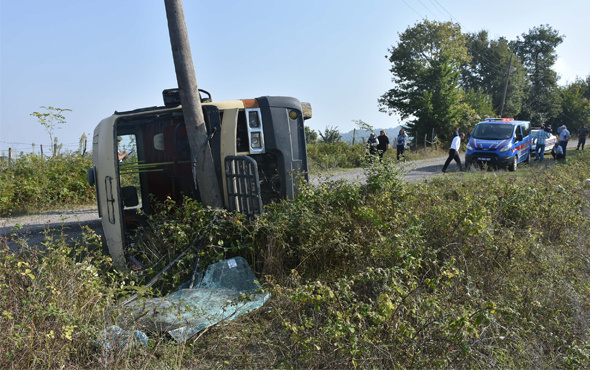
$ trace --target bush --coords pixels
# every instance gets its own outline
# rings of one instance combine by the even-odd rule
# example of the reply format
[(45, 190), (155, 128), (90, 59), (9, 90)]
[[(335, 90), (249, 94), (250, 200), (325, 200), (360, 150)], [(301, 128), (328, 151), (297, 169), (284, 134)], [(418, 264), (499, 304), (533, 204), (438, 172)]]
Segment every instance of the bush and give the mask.
[(0, 165), (0, 216), (3, 216), (57, 209), (61, 207), (91, 204), (95, 202), (94, 188), (90, 187), (86, 179), (87, 169), (93, 167), (90, 156), (73, 155), (44, 158), (33, 154), (29, 154), (14, 160), (11, 166)]
[[(590, 368), (590, 294), (590, 262), (588, 188), (583, 185), (590, 166), (586, 152), (560, 166), (523, 168), (517, 176), (503, 172), (479, 172), (462, 178), (440, 177), (417, 185), (402, 182), (395, 166), (375, 164), (367, 169), (367, 185), (337, 181), (303, 188), (297, 199), (268, 206), (266, 213), (252, 221), (226, 212), (213, 211), (187, 199), (182, 205), (167, 201), (137, 238), (133, 254), (146, 265), (145, 271), (124, 276), (93, 274), (108, 269), (98, 260), (55, 247), (42, 257), (31, 252), (17, 256), (6, 253), (2, 263), (2, 325), (8, 329), (0, 337), (3, 367), (94, 367), (101, 366), (136, 367), (137, 362), (149, 367), (238, 368)], [(148, 349), (126, 350), (114, 360), (89, 344), (109, 315), (105, 309), (134, 290), (128, 286), (145, 282), (201, 232), (207, 236), (202, 250), (190, 252), (157, 286), (156, 294), (165, 294), (189, 278), (197, 254), (203, 265), (236, 255), (246, 256), (272, 297), (263, 308), (232, 322), (217, 324), (183, 346), (151, 334)], [(44, 338), (59, 335), (59, 349), (54, 360), (49, 360), (54, 350)], [(63, 311), (41, 309), (51, 304)], [(57, 303), (54, 297), (66, 297)]]
[[(98, 352), (94, 346), (98, 332), (104, 328), (109, 317), (108, 308), (113, 304), (116, 294), (112, 288), (113, 276), (104, 272), (110, 269), (109, 259), (89, 252), (81, 248), (76, 249), (66, 244), (65, 239), (47, 236), (44, 242), (45, 252), (40, 252), (37, 247), (31, 248), (24, 246), (18, 255), (6, 248), (0, 249), (0, 327), (0, 368), (42, 368), (83, 367)], [(83, 244), (96, 244), (97, 236), (89, 232), (83, 240)]]
[(320, 170), (324, 170), (334, 168), (351, 168), (362, 167), (366, 162), (366, 152), (364, 146), (359, 144), (353, 146), (343, 142), (335, 142), (331, 143), (322, 143), (308, 144), (307, 147), (309, 161), (311, 170), (317, 169)]

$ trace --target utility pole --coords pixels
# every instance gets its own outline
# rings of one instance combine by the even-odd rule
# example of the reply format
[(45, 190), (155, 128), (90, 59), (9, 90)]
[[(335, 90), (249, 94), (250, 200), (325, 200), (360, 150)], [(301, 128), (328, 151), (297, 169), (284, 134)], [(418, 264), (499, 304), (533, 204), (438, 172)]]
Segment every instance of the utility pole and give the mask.
[(504, 117), (503, 116), (503, 113), (505, 101), (509, 79), (511, 70), (511, 66), (513, 55), (514, 54), (511, 54), (508, 68), (507, 75), (505, 83), (500, 112), (500, 118)]
[(188, 137), (191, 154), (193, 175), (194, 180), (204, 205), (219, 208), (223, 208), (223, 200), (217, 179), (212, 155), (206, 130), (191, 52), (183, 9), (182, 0), (164, 0), (167, 16), (170, 39), (184, 119)]

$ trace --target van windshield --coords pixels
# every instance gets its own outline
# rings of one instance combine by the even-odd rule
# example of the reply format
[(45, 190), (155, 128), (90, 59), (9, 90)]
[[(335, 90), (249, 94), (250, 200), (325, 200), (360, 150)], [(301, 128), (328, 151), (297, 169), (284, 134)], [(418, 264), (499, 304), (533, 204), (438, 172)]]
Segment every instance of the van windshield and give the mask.
[(476, 126), (472, 135), (476, 139), (495, 140), (503, 140), (511, 138), (513, 134), (514, 130), (514, 126), (509, 124), (499, 124), (484, 123), (476, 125)]

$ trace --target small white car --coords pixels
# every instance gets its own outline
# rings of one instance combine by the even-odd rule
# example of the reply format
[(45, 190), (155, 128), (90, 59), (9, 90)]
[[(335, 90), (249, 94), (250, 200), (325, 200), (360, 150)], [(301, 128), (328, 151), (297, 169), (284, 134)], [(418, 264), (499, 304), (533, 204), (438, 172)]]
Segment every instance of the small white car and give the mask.
[[(530, 134), (531, 136), (531, 155), (532, 157), (536, 157), (536, 151), (537, 133), (544, 129), (540, 128), (537, 127), (532, 129)], [(550, 135), (546, 140), (545, 153), (550, 152), (556, 144), (557, 142), (557, 137), (554, 135), (550, 133)]]

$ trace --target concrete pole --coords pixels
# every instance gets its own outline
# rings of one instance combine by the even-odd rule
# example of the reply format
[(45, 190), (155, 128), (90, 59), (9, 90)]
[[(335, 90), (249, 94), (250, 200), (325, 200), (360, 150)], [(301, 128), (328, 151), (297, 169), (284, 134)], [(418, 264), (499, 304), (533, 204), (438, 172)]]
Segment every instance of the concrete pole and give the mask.
[(500, 111), (500, 118), (504, 117), (503, 116), (503, 113), (505, 102), (509, 80), (511, 69), (511, 67), (513, 55), (512, 53), (510, 57), (508, 69), (503, 92), (502, 101)]
[(165, 4), (172, 51), (185, 123), (187, 131), (193, 164), (193, 175), (203, 204), (215, 208), (223, 208), (223, 200), (217, 179), (213, 159), (208, 140), (196, 79), (183, 9), (182, 0), (164, 0)]

